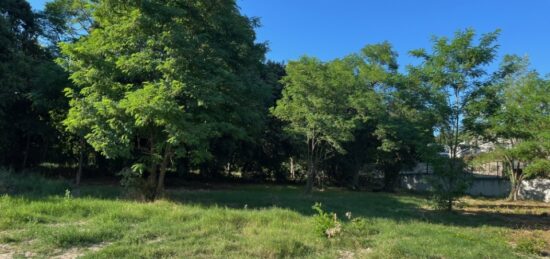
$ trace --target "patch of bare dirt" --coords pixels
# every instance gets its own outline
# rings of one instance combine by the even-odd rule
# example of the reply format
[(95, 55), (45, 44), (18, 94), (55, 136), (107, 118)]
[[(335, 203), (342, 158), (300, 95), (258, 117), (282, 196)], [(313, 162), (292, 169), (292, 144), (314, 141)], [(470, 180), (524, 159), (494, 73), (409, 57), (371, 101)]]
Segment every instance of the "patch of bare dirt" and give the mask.
[(0, 259), (5, 259), (12, 258), (15, 253), (15, 249), (11, 246), (6, 244), (0, 244)]
[(85, 253), (90, 252), (96, 252), (111, 244), (111, 243), (104, 242), (102, 243), (96, 244), (88, 247), (80, 248), (72, 248), (65, 250), (59, 252), (61, 253), (51, 258), (56, 259), (75, 259), (80, 257), (84, 255)]

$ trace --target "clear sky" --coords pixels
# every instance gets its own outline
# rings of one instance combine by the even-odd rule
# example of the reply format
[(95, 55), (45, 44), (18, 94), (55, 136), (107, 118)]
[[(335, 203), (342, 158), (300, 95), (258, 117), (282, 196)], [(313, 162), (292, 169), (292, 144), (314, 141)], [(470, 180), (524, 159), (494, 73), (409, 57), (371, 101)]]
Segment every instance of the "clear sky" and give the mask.
[[(431, 46), (430, 39), (432, 35), (443, 36), (451, 36), (457, 29), (473, 28), (479, 33), (489, 32), (498, 28), (502, 30), (499, 55), (508, 54), (529, 55), (533, 67), (543, 74), (550, 73), (550, 0), (418, 0), (412, 1), (402, 0), (262, 0), (237, 0), (243, 14), (260, 18), (262, 25), (257, 31), (258, 41), (268, 41), (270, 49), (267, 58), (278, 61), (286, 61), (296, 59), (305, 54), (315, 56), (325, 60), (343, 56), (360, 50), (364, 45), (389, 40), (400, 54), (399, 59), (401, 66), (415, 61), (406, 54), (409, 50), (422, 47), (427, 48)], [(46, 0), (29, 0), (35, 9), (41, 9)]]

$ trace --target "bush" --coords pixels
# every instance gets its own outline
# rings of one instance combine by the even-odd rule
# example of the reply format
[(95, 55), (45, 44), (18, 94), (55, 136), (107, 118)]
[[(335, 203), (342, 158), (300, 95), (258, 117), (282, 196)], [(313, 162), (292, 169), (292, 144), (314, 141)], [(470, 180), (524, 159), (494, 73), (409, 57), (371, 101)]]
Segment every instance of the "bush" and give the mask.
[(311, 208), (318, 213), (314, 217), (315, 222), (316, 232), (323, 236), (330, 238), (334, 237), (340, 234), (341, 230), (341, 224), (338, 219), (336, 213), (329, 213), (325, 212), (322, 208), (322, 203), (315, 203)]
[(121, 184), (126, 190), (127, 195), (131, 198), (140, 198), (145, 200), (149, 200), (149, 197), (153, 194), (155, 190), (155, 186), (152, 186), (144, 179), (143, 174), (145, 167), (143, 164), (135, 164), (130, 168), (125, 168), (116, 175), (122, 176)]

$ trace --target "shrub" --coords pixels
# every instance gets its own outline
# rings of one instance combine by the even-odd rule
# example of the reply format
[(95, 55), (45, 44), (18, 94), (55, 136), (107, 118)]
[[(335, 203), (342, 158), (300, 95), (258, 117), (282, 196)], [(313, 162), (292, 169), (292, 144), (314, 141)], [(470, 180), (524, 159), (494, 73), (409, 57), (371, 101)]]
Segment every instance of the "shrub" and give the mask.
[(329, 213), (325, 212), (322, 208), (322, 203), (315, 203), (312, 207), (317, 213), (314, 217), (316, 229), (316, 232), (320, 234), (329, 238), (335, 237), (340, 234), (341, 230), (341, 224), (338, 219), (336, 213)]
[(125, 168), (117, 174), (122, 177), (121, 181), (121, 185), (126, 189), (127, 195), (133, 198), (139, 198), (147, 200), (150, 195), (150, 191), (154, 191), (154, 186), (150, 186), (146, 180), (143, 176), (143, 173), (146, 167), (142, 164), (135, 164), (130, 168)]

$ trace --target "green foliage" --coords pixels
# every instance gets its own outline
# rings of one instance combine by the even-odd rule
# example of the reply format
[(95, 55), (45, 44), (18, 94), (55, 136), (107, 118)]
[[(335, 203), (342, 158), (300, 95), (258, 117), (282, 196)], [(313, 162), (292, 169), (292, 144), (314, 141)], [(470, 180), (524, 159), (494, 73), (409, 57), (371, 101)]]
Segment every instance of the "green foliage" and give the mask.
[(121, 177), (121, 185), (125, 188), (128, 193), (129, 197), (139, 197), (148, 191), (145, 189), (147, 184), (144, 178), (144, 174), (146, 169), (144, 164), (135, 164), (130, 168), (125, 168), (120, 171), (117, 175)]
[[(185, 157), (195, 163), (210, 159), (209, 140), (223, 135), (246, 141), (261, 124), (255, 124), (261, 117), (261, 107), (267, 92), (259, 77), (259, 72), (265, 51), (264, 45), (254, 43), (254, 31), (255, 21), (241, 15), (233, 1), (207, 3), (178, 1), (151, 1), (146, 4), (132, 3), (123, 4), (116, 1), (102, 1), (94, 4), (92, 15), (94, 25), (89, 34), (73, 43), (63, 43), (61, 47), (63, 56), (59, 61), (70, 73), (75, 88), (65, 90), (71, 105), (65, 124), (68, 130), (75, 133), (82, 132), (88, 143), (97, 151), (110, 158), (124, 157), (146, 163), (153, 182), (157, 182), (156, 171), (159, 166), (158, 190), (162, 189), (164, 176), (171, 159)], [(196, 16), (187, 16), (188, 12), (200, 14)], [(205, 37), (189, 37), (199, 33)]]
[(524, 168), (524, 172), (529, 178), (542, 177), (550, 177), (550, 160), (546, 159), (538, 159), (534, 160), (528, 165)]
[(352, 139), (351, 131), (355, 125), (352, 116), (348, 111), (351, 95), (355, 94), (353, 90), (358, 86), (358, 77), (353, 74), (352, 59), (338, 60), (328, 63), (323, 63), (315, 58), (303, 57), (298, 61), (289, 62), (286, 68), (287, 75), (283, 80), (284, 85), (283, 96), (272, 110), (273, 114), (283, 120), (289, 122), (289, 130), (293, 133), (299, 134), (309, 141), (317, 141), (335, 150), (342, 151), (341, 142)]
[(421, 65), (413, 70), (427, 80), (442, 98), (438, 109), (440, 118), (438, 130), (442, 143), (448, 147), (451, 159), (457, 158), (458, 146), (461, 141), (459, 137), (463, 132), (462, 118), (466, 107), (472, 100), (471, 95), (479, 89), (486, 85), (486, 65), (493, 62), (498, 46), (496, 40), (499, 34), (498, 30), (481, 36), (476, 43), (474, 30), (468, 29), (463, 31), (457, 31), (454, 38), (450, 39), (443, 37), (434, 37), (431, 55), (425, 49), (410, 51), (413, 56), (420, 58), (424, 61)]
[[(56, 163), (70, 171), (78, 163), (78, 180), (88, 164), (110, 176), (129, 165), (135, 166), (121, 171), (122, 185), (153, 200), (163, 193), (165, 174), (176, 171), (183, 177), (237, 177), (247, 180), (287, 181), (287, 161), (292, 161), (292, 168), (307, 168), (307, 190), (311, 191), (315, 181), (358, 187), (359, 173), (383, 172), (385, 190), (393, 191), (401, 171), (412, 167), (419, 161), (432, 161), (437, 175), (432, 182), (437, 200), (451, 206), (468, 183), (465, 167), (458, 153), (460, 144), (475, 139), (497, 143), (492, 153), (477, 157), (476, 162), (504, 161), (515, 192), (523, 179), (548, 176), (550, 149), (549, 80), (528, 69), (528, 59), (506, 55), (499, 70), (489, 75), (487, 68), (496, 58), (498, 31), (477, 36), (473, 29), (458, 31), (452, 38), (434, 37), (431, 50), (418, 49), (410, 52), (422, 61), (418, 66), (409, 66), (401, 74), (395, 53), (389, 41), (366, 46), (357, 53), (325, 62), (313, 57), (303, 57), (286, 65), (265, 61), (266, 45), (256, 41), (254, 30), (259, 20), (242, 15), (235, 1), (161, 0), (142, 1), (54, 0), (47, 3), (44, 11), (34, 12), (25, 0), (5, 0), (0, 3), (0, 132), (0, 164), (18, 169), (39, 166), (41, 162)], [(450, 160), (438, 159), (434, 141), (450, 153)], [(302, 174), (292, 180), (302, 180)]]
[(50, 116), (50, 112), (65, 108), (66, 103), (60, 91), (63, 86), (65, 74), (55, 64), (50, 53), (40, 45), (38, 40), (41, 35), (41, 25), (39, 21), (39, 15), (33, 12), (28, 2), (23, 0), (8, 0), (0, 2), (0, 64), (0, 133), (1, 137), (0, 142), (0, 164), (20, 169), (39, 164), (38, 157), (53, 159), (58, 158), (55, 152), (46, 153), (40, 148), (47, 143), (57, 143), (57, 134)]
[(428, 146), (435, 142), (434, 129), (438, 124), (437, 111), (433, 108), (438, 106), (438, 101), (430, 91), (430, 87), (418, 81), (414, 74), (406, 75), (395, 75), (379, 94), (382, 100), (381, 104), (383, 108), (376, 118), (376, 129), (373, 134), (381, 142), (375, 155), (378, 169), (384, 172), (385, 190), (392, 191), (396, 184), (399, 172), (415, 165), (420, 161), (426, 161), (430, 158), (432, 150)]
[(57, 49), (57, 45), (61, 42), (69, 42), (78, 40), (79, 38), (88, 34), (91, 30), (94, 23), (92, 14), (97, 4), (98, 0), (54, 0), (46, 3), (42, 14), (47, 23), (43, 27), (45, 38), (49, 40), (52, 48)]
[(468, 130), (469, 121), (464, 119), (467, 108), (474, 100), (474, 96), (488, 85), (486, 66), (494, 60), (498, 46), (496, 41), (499, 34), (499, 30), (481, 35), (477, 41), (474, 29), (469, 29), (462, 31), (457, 31), (452, 39), (444, 37), (433, 37), (432, 54), (423, 49), (414, 50), (410, 53), (416, 57), (421, 58), (424, 62), (419, 66), (410, 69), (432, 87), (435, 99), (435, 109), (438, 113), (435, 118), (439, 119), (434, 129), (438, 134), (437, 138), (449, 154), (448, 165), (443, 166), (442, 170), (434, 170), (436, 180), (432, 181), (437, 201), (445, 201), (447, 209), (451, 210), (454, 198), (458, 195), (461, 190), (465, 190), (462, 178), (465, 178), (463, 162), (459, 155), (459, 146)]
[[(509, 197), (514, 200), (518, 198), (519, 189), (523, 180), (538, 177), (548, 177), (549, 173), (550, 139), (550, 121), (549, 110), (550, 98), (547, 94), (550, 90), (550, 81), (543, 79), (535, 72), (524, 69), (518, 69), (517, 73), (511, 73), (495, 84), (498, 91), (496, 97), (498, 101), (498, 109), (486, 118), (486, 126), (481, 136), (492, 141), (496, 147), (489, 154), (480, 154), (473, 163), (480, 164), (493, 161), (504, 161), (506, 172), (510, 178), (512, 185)], [(509, 66), (505, 63), (502, 70)], [(485, 99), (494, 97), (486, 95)]]
[(308, 176), (306, 191), (310, 192), (313, 186), (313, 181), (317, 174), (319, 163), (334, 152), (345, 152), (342, 147), (342, 142), (354, 139), (352, 132), (356, 125), (357, 117), (350, 104), (362, 93), (358, 92), (360, 84), (360, 78), (355, 72), (357, 58), (351, 57), (324, 63), (315, 58), (303, 57), (299, 60), (290, 62), (285, 69), (287, 74), (282, 81), (284, 85), (282, 97), (271, 111), (278, 118), (288, 123), (287, 129), (293, 134), (297, 135), (307, 144), (307, 158)]
[[(389, 135), (394, 134), (393, 129), (403, 128), (402, 125), (390, 125), (383, 123), (393, 107), (388, 107), (388, 114), (384, 110), (387, 105), (396, 102), (388, 98), (387, 102), (383, 102), (396, 80), (397, 72), (396, 54), (388, 42), (366, 46), (361, 53), (328, 62), (322, 62), (314, 58), (304, 57), (297, 61), (290, 62), (286, 67), (287, 74), (282, 81), (285, 86), (282, 97), (271, 111), (275, 116), (288, 123), (289, 131), (301, 137), (307, 145), (308, 177), (308, 191), (311, 190), (312, 180), (316, 174), (320, 163), (333, 155), (346, 153), (345, 147), (353, 149), (353, 145), (346, 144), (355, 141), (355, 134), (359, 133), (361, 129), (372, 128), (371, 121), (379, 122), (376, 134), (382, 143), (382, 149), (394, 151), (397, 141), (391, 142)], [(357, 171), (362, 162), (355, 158), (351, 158), (356, 167), (351, 170)], [(396, 114), (394, 118), (400, 116)]]
[(326, 237), (331, 238), (335, 237), (340, 234), (341, 230), (341, 224), (337, 218), (336, 213), (329, 213), (325, 212), (322, 208), (322, 203), (315, 203), (311, 208), (316, 211), (317, 214), (314, 216), (315, 224), (315, 229), (318, 234)]
[(64, 196), (65, 200), (68, 200), (72, 198), (73, 197), (70, 190), (68, 189), (65, 190), (65, 194)]

